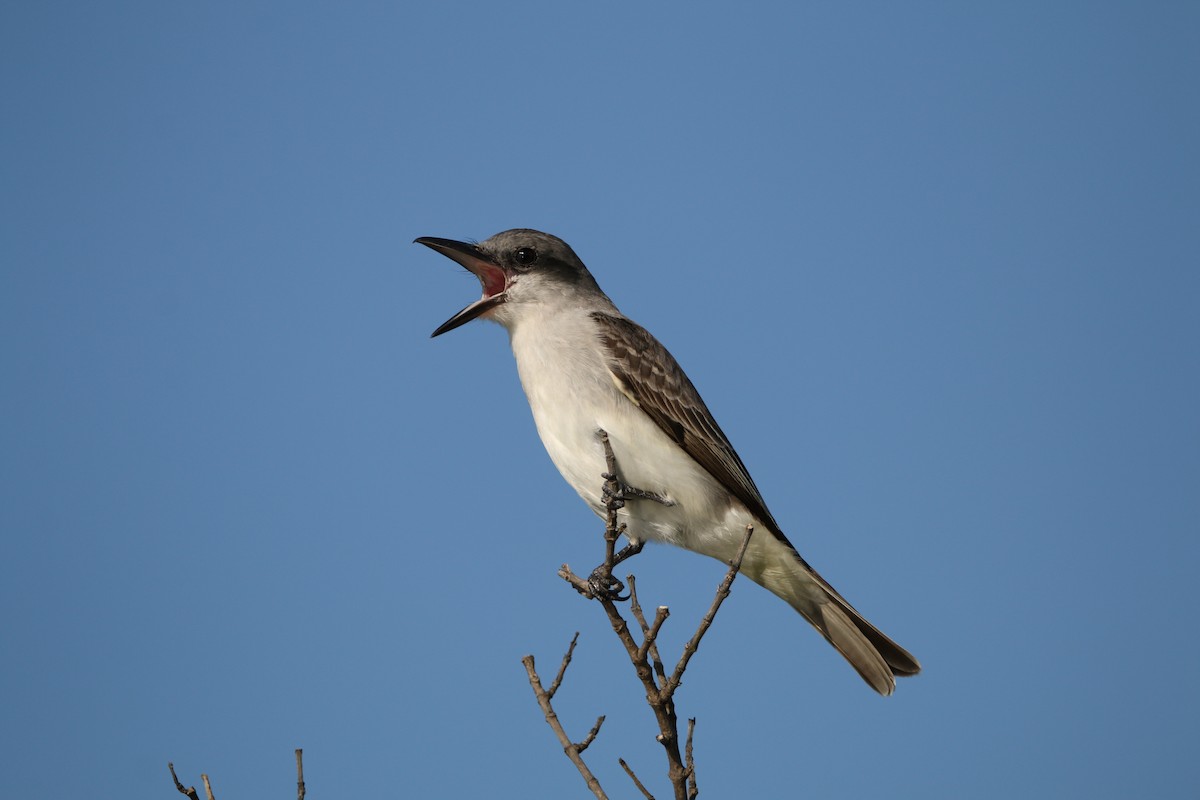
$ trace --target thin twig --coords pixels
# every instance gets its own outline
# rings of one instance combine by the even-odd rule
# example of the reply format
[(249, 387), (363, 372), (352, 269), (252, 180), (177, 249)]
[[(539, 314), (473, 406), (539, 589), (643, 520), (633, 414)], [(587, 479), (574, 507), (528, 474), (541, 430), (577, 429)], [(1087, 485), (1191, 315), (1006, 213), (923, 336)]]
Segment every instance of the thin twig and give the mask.
[(562, 660), (560, 667), (556, 676), (547, 692), (548, 699), (552, 699), (558, 690), (560, 686), (567, 668), (571, 662), (574, 650), (576, 646), (579, 635), (579, 631), (576, 631)]
[(625, 503), (620, 496), (621, 490), (620, 484), (617, 478), (617, 470), (615, 456), (607, 432), (602, 429), (597, 433), (605, 453), (607, 476), (605, 486), (608, 499), (606, 503), (605, 558), (605, 565), (610, 576), (615, 559), (615, 544), (621, 532), (621, 527), (618, 523), (617, 512)]
[(644, 615), (636, 590), (636, 577), (631, 574), (627, 576), (627, 582), (630, 592), (630, 608), (644, 635), (649, 632), (649, 626)]
[[(631, 574), (627, 578), (631, 600), (631, 610), (638, 622), (644, 635), (649, 632), (649, 628), (636, 593), (636, 578)], [(657, 676), (659, 686), (665, 685), (666, 678), (664, 665), (659, 654), (656, 639), (651, 639), (648, 651), (654, 671)]]
[(618, 758), (619, 763), (624, 769), (646, 800), (654, 800), (653, 795), (649, 792), (623, 758)]
[(521, 659), (527, 671), (530, 684), (547, 721), (563, 748), (564, 752), (576, 767), (594, 795), (602, 800), (607, 800), (607, 796), (596, 778), (581, 757), (578, 746), (571, 742), (553, 708), (549, 697), (536, 672), (534, 657), (529, 654)]
[(669, 607), (664, 606), (658, 606), (654, 622), (644, 634), (643, 643), (638, 652), (639, 658), (644, 659), (648, 653), (649, 649), (655, 645), (657, 636), (662, 626), (670, 615)]
[(739, 570), (754, 530), (753, 525), (747, 525), (746, 533), (725, 577), (719, 586), (712, 605), (693, 636), (684, 646), (683, 652), (674, 672), (663, 689), (664, 699), (670, 699), (678, 687), (688, 663), (697, 650), (704, 635), (711, 625), (721, 605), (730, 593), (730, 588)]
[(596, 596), (589, 582), (579, 577), (573, 573), (568, 564), (564, 563), (559, 569), (557, 574), (572, 586), (575, 590), (588, 599), (595, 599)]
[(197, 792), (194, 786), (185, 788), (182, 783), (178, 779), (172, 762), (168, 762), (168, 766), (175, 786), (179, 792), (185, 795), (192, 800), (199, 800)]
[(583, 740), (575, 745), (576, 749), (580, 753), (584, 752), (597, 736), (606, 718), (606, 715), (600, 715), (595, 724)]
[(304, 800), (306, 793), (306, 788), (303, 773), (303, 750), (300, 748), (296, 748), (295, 753), (297, 768), (297, 800)]
[(685, 748), (685, 757), (687, 772), (687, 796), (688, 800), (695, 800), (699, 793), (698, 786), (696, 779), (695, 767), (693, 755), (693, 743), (696, 720), (695, 718), (689, 718), (688, 723), (688, 730)]
[(206, 790), (207, 800), (215, 800), (215, 799), (208, 776), (202, 772), (201, 777)]

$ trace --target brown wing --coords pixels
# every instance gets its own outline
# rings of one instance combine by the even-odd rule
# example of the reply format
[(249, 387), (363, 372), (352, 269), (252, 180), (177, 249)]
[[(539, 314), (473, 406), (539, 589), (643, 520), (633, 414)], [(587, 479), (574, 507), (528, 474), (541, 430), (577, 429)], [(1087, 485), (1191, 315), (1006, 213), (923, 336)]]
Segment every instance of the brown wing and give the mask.
[(745, 506), (758, 519), (770, 527), (773, 534), (786, 541), (744, 465), (691, 382), (672, 356), (649, 332), (627, 318), (595, 311), (591, 315), (598, 323), (601, 341), (608, 354), (608, 366), (624, 390), (657, 425)]
[[(920, 671), (920, 663), (868, 622), (802, 558), (780, 530), (745, 467), (692, 384), (670, 353), (649, 333), (628, 319), (596, 311), (592, 315), (599, 325), (601, 342), (607, 350), (609, 368), (623, 390), (659, 427), (726, 488), (759, 520), (767, 525), (773, 535), (790, 548), (799, 562), (848, 615), (843, 626), (853, 625), (880, 654), (894, 674), (913, 675)], [(891, 684), (876, 682), (828, 631), (828, 615), (820, 622), (808, 617), (843, 653), (877, 691), (890, 695)]]

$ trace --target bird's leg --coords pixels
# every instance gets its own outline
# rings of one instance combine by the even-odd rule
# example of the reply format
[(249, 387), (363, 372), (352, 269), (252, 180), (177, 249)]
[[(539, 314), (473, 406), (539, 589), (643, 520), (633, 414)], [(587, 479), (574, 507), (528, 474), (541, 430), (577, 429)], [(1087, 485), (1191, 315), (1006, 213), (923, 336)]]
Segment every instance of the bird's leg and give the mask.
[(624, 488), (614, 473), (606, 472), (600, 475), (604, 480), (602, 487), (601, 501), (605, 509), (611, 514), (625, 506), (625, 495)]
[[(615, 600), (625, 600), (629, 597), (621, 595), (625, 588), (624, 583), (613, 575), (613, 569), (620, 563), (641, 552), (645, 542), (632, 540), (628, 535), (626, 525), (619, 522), (617, 513), (629, 499), (648, 499), (672, 506), (674, 502), (652, 492), (636, 489), (625, 484), (618, 478), (616, 460), (607, 433), (601, 428), (596, 434), (604, 450), (607, 471), (602, 474), (603, 480), (601, 499), (605, 512), (606, 525), (605, 534), (606, 553), (604, 562), (594, 570), (588, 580), (592, 595), (606, 597)], [(616, 541), (623, 534), (630, 542), (616, 552)]]
[[(616, 512), (622, 502), (612, 496), (606, 501), (605, 561), (593, 570), (587, 582), (594, 596), (603, 597), (618, 601), (627, 600), (629, 596), (622, 596), (625, 587), (623, 582), (613, 575), (613, 568), (622, 561), (636, 553), (632, 551), (633, 544), (628, 545), (619, 552), (615, 552), (615, 544), (620, 535), (626, 535), (626, 525), (618, 522)], [(642, 549), (640, 542), (636, 550)]]
[(645, 541), (631, 541), (613, 556), (613, 567), (632, 557), (640, 553), (643, 549), (645, 545)]
[(600, 475), (604, 480), (601, 499), (606, 509), (610, 514), (624, 506), (626, 501), (632, 499), (644, 499), (653, 501), (669, 507), (675, 505), (675, 501), (657, 493), (633, 487), (623, 482), (618, 476), (616, 460), (607, 432), (603, 429), (597, 429), (596, 434), (605, 453), (606, 471)]

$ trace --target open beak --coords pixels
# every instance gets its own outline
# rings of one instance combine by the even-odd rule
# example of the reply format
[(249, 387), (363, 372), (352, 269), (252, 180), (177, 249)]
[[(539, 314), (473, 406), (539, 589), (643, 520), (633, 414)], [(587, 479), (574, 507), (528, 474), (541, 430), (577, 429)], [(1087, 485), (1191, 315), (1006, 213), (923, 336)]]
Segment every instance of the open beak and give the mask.
[(438, 237), (419, 237), (413, 241), (429, 247), (453, 260), (474, 274), (480, 281), (483, 292), (482, 298), (464, 308), (441, 325), (432, 333), (431, 338), (452, 330), (478, 317), (506, 301), (507, 276), (505, 272), (492, 258), (481, 251), (476, 245)]

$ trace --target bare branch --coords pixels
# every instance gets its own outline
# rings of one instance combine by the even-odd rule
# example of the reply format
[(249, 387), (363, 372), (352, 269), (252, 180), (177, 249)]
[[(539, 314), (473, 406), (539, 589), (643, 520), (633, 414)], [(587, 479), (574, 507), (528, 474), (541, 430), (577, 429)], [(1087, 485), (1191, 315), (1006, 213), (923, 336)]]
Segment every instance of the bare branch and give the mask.
[[(618, 597), (612, 592), (596, 592), (595, 597), (601, 604), (614, 631), (624, 646), (637, 675), (645, 690), (647, 702), (655, 716), (660, 729), (656, 739), (663, 746), (668, 762), (668, 775), (677, 800), (686, 800), (685, 768), (680, 750), (677, 719), (671, 696), (665, 693), (666, 685), (660, 688), (655, 679), (655, 671), (647, 659), (650, 647), (646, 640), (651, 642), (665, 620), (666, 608), (657, 611), (655, 623), (647, 628), (644, 617), (638, 621), (643, 633), (643, 644), (636, 642), (615, 602)], [(602, 429), (598, 434), (604, 451), (608, 470), (605, 487), (606, 527), (605, 533), (606, 562), (596, 570), (612, 584), (612, 543), (623, 528), (618, 526), (617, 511), (624, 506), (623, 491), (621, 497), (613, 493), (622, 489), (617, 474), (617, 462), (607, 435)]]
[(664, 700), (669, 700), (678, 687), (688, 663), (697, 650), (704, 635), (711, 625), (721, 605), (730, 593), (731, 586), (738, 572), (754, 530), (752, 525), (748, 525), (739, 549), (718, 589), (712, 605), (693, 636), (685, 645), (683, 652), (674, 672), (663, 689)]
[[(579, 747), (573, 743), (567, 735), (552, 706), (550, 698), (535, 670), (535, 663), (533, 655), (527, 655), (521, 659), (527, 671), (530, 684), (547, 721), (563, 748), (564, 752), (576, 767), (594, 795), (602, 800), (607, 800), (607, 796), (594, 776), (581, 757)], [(597, 733), (602, 720), (602, 716), (596, 727)], [(591, 743), (589, 738), (586, 743)]]
[(185, 795), (192, 800), (199, 800), (197, 792), (194, 786), (185, 788), (178, 778), (174, 769), (172, 761), (168, 765), (175, 786), (179, 792)]
[(572, 659), (574, 649), (575, 649), (579, 635), (579, 631), (576, 631), (562, 660), (560, 667), (556, 676), (547, 692), (548, 699), (552, 699), (556, 693), (560, 686), (566, 671)]
[(304, 800), (306, 793), (306, 788), (303, 775), (303, 750), (300, 748), (296, 748), (295, 753), (297, 768), (297, 800)]
[(201, 777), (206, 790), (207, 800), (215, 800), (215, 799), (208, 776), (202, 772)]
[(653, 796), (642, 783), (623, 758), (618, 758), (619, 763), (624, 769), (636, 786), (647, 800), (654, 800)]
[[(613, 575), (613, 566), (641, 551), (642, 542), (633, 542), (618, 552), (615, 546), (617, 539), (627, 533), (617, 514), (629, 502), (655, 502), (671, 505), (674, 501), (667, 497), (624, 484), (618, 473), (618, 465), (607, 434), (602, 429), (596, 433), (604, 451), (606, 470), (602, 494), (605, 511), (605, 560), (587, 579), (575, 575), (565, 563), (557, 573), (582, 595), (601, 604), (642, 685), (659, 727), (656, 739), (663, 746), (668, 762), (668, 775), (676, 800), (694, 800), (698, 794), (692, 745), (696, 720), (689, 720), (685, 757), (680, 748), (678, 721), (673, 696), (690, 661), (724, 601), (739, 570), (753, 532), (753, 526), (747, 526), (746, 533), (709, 610), (686, 645), (672, 674), (667, 676), (657, 645), (657, 638), (671, 613), (666, 606), (658, 606), (653, 622), (648, 622), (637, 597), (635, 578), (627, 575), (629, 596), (621, 597), (625, 585)], [(595, 739), (604, 720), (603, 715), (582, 742), (574, 745), (567, 736), (552, 707), (551, 700), (563, 679), (578, 637), (576, 633), (564, 657), (557, 676), (548, 691), (544, 689), (536, 673), (532, 655), (523, 659), (539, 705), (567, 754), (597, 797), (604, 797), (598, 782), (585, 765), (580, 755)], [(616, 602), (629, 599), (632, 613), (640, 629), (641, 641), (637, 641)], [(653, 798), (622, 758), (620, 762), (645, 798)]]

